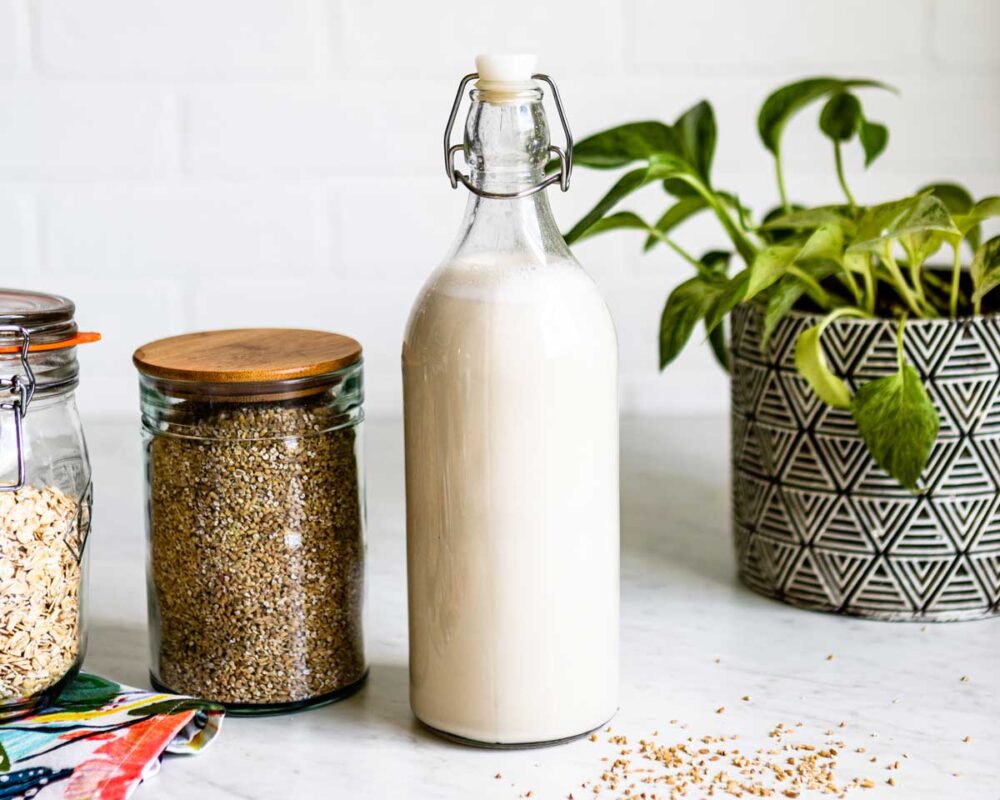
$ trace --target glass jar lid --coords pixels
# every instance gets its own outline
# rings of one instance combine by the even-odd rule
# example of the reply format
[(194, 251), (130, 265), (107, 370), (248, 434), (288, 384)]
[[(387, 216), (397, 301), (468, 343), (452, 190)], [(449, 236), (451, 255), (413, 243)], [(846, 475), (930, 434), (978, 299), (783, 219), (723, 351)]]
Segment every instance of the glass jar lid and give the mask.
[(19, 352), (23, 347), (26, 333), (29, 340), (29, 351), (33, 352), (65, 348), (100, 340), (99, 333), (79, 332), (75, 319), (75, 304), (67, 298), (57, 295), (35, 291), (0, 288), (0, 354)]
[(340, 371), (359, 363), (362, 358), (362, 346), (351, 337), (325, 331), (277, 328), (254, 328), (200, 332), (161, 339), (139, 347), (133, 355), (133, 363), (141, 374), (151, 379), (168, 391), (189, 396), (200, 394), (237, 395), (244, 401), (271, 399), (274, 394), (297, 390), (305, 391), (325, 384)]
[[(12, 289), (0, 289), (0, 326), (15, 326), (25, 328), (31, 335), (33, 341), (39, 343), (56, 341), (69, 338), (78, 331), (75, 321), (75, 305), (71, 300), (57, 295)], [(0, 337), (16, 338), (10, 331), (1, 331)]]

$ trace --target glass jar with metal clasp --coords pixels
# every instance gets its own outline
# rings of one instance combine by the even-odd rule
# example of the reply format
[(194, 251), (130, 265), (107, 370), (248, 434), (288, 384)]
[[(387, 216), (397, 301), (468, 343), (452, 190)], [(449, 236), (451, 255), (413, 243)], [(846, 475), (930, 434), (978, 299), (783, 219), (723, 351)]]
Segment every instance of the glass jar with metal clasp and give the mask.
[(0, 722), (27, 715), (49, 703), (76, 674), (84, 655), (86, 638), (83, 611), (86, 568), (85, 547), (90, 527), (91, 503), (91, 472), (86, 444), (75, 398), (79, 372), (76, 347), (100, 339), (99, 334), (78, 332), (73, 302), (63, 297), (30, 291), (0, 289)]

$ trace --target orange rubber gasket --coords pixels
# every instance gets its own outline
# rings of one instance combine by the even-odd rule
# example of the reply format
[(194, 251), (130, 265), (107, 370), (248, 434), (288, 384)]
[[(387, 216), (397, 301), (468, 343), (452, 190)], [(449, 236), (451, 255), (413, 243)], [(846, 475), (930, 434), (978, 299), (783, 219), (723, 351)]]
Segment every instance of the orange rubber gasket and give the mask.
[[(79, 332), (70, 338), (55, 342), (32, 344), (29, 345), (29, 353), (49, 351), (64, 349), (84, 344), (94, 343), (101, 340), (101, 334), (96, 332)], [(0, 346), (0, 354), (15, 354), (21, 352), (21, 347), (16, 345)]]

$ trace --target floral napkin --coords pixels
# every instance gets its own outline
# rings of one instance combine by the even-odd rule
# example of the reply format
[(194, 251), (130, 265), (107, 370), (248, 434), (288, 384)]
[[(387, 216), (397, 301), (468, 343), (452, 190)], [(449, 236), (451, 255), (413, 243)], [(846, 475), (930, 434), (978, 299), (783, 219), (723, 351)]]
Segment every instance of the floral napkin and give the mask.
[(133, 689), (84, 672), (58, 696), (54, 704), (36, 715), (0, 725), (0, 800), (40, 797), (44, 800), (124, 800), (143, 780), (157, 774), (163, 753), (196, 754), (218, 734), (224, 713), (221, 706), (190, 698)]

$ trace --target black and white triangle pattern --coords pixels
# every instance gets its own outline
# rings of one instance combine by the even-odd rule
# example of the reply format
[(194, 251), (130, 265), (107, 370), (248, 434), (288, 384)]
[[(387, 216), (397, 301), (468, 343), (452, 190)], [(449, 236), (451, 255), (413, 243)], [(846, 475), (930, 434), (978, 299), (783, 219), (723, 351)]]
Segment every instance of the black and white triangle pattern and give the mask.
[[(734, 311), (732, 333), (733, 494), (735, 541), (741, 578), (754, 590), (798, 606), (872, 618), (902, 620), (959, 620), (1000, 615), (1000, 322), (994, 319), (909, 321), (905, 327), (904, 348), (907, 360), (922, 376), (941, 419), (941, 430), (916, 496), (901, 487), (872, 461), (848, 413), (823, 406), (793, 368), (796, 335), (819, 319), (792, 313), (776, 327), (766, 349), (761, 347), (762, 315), (755, 306), (740, 306)], [(822, 342), (828, 363), (854, 388), (896, 370), (896, 328), (892, 321), (839, 319), (827, 328)]]

